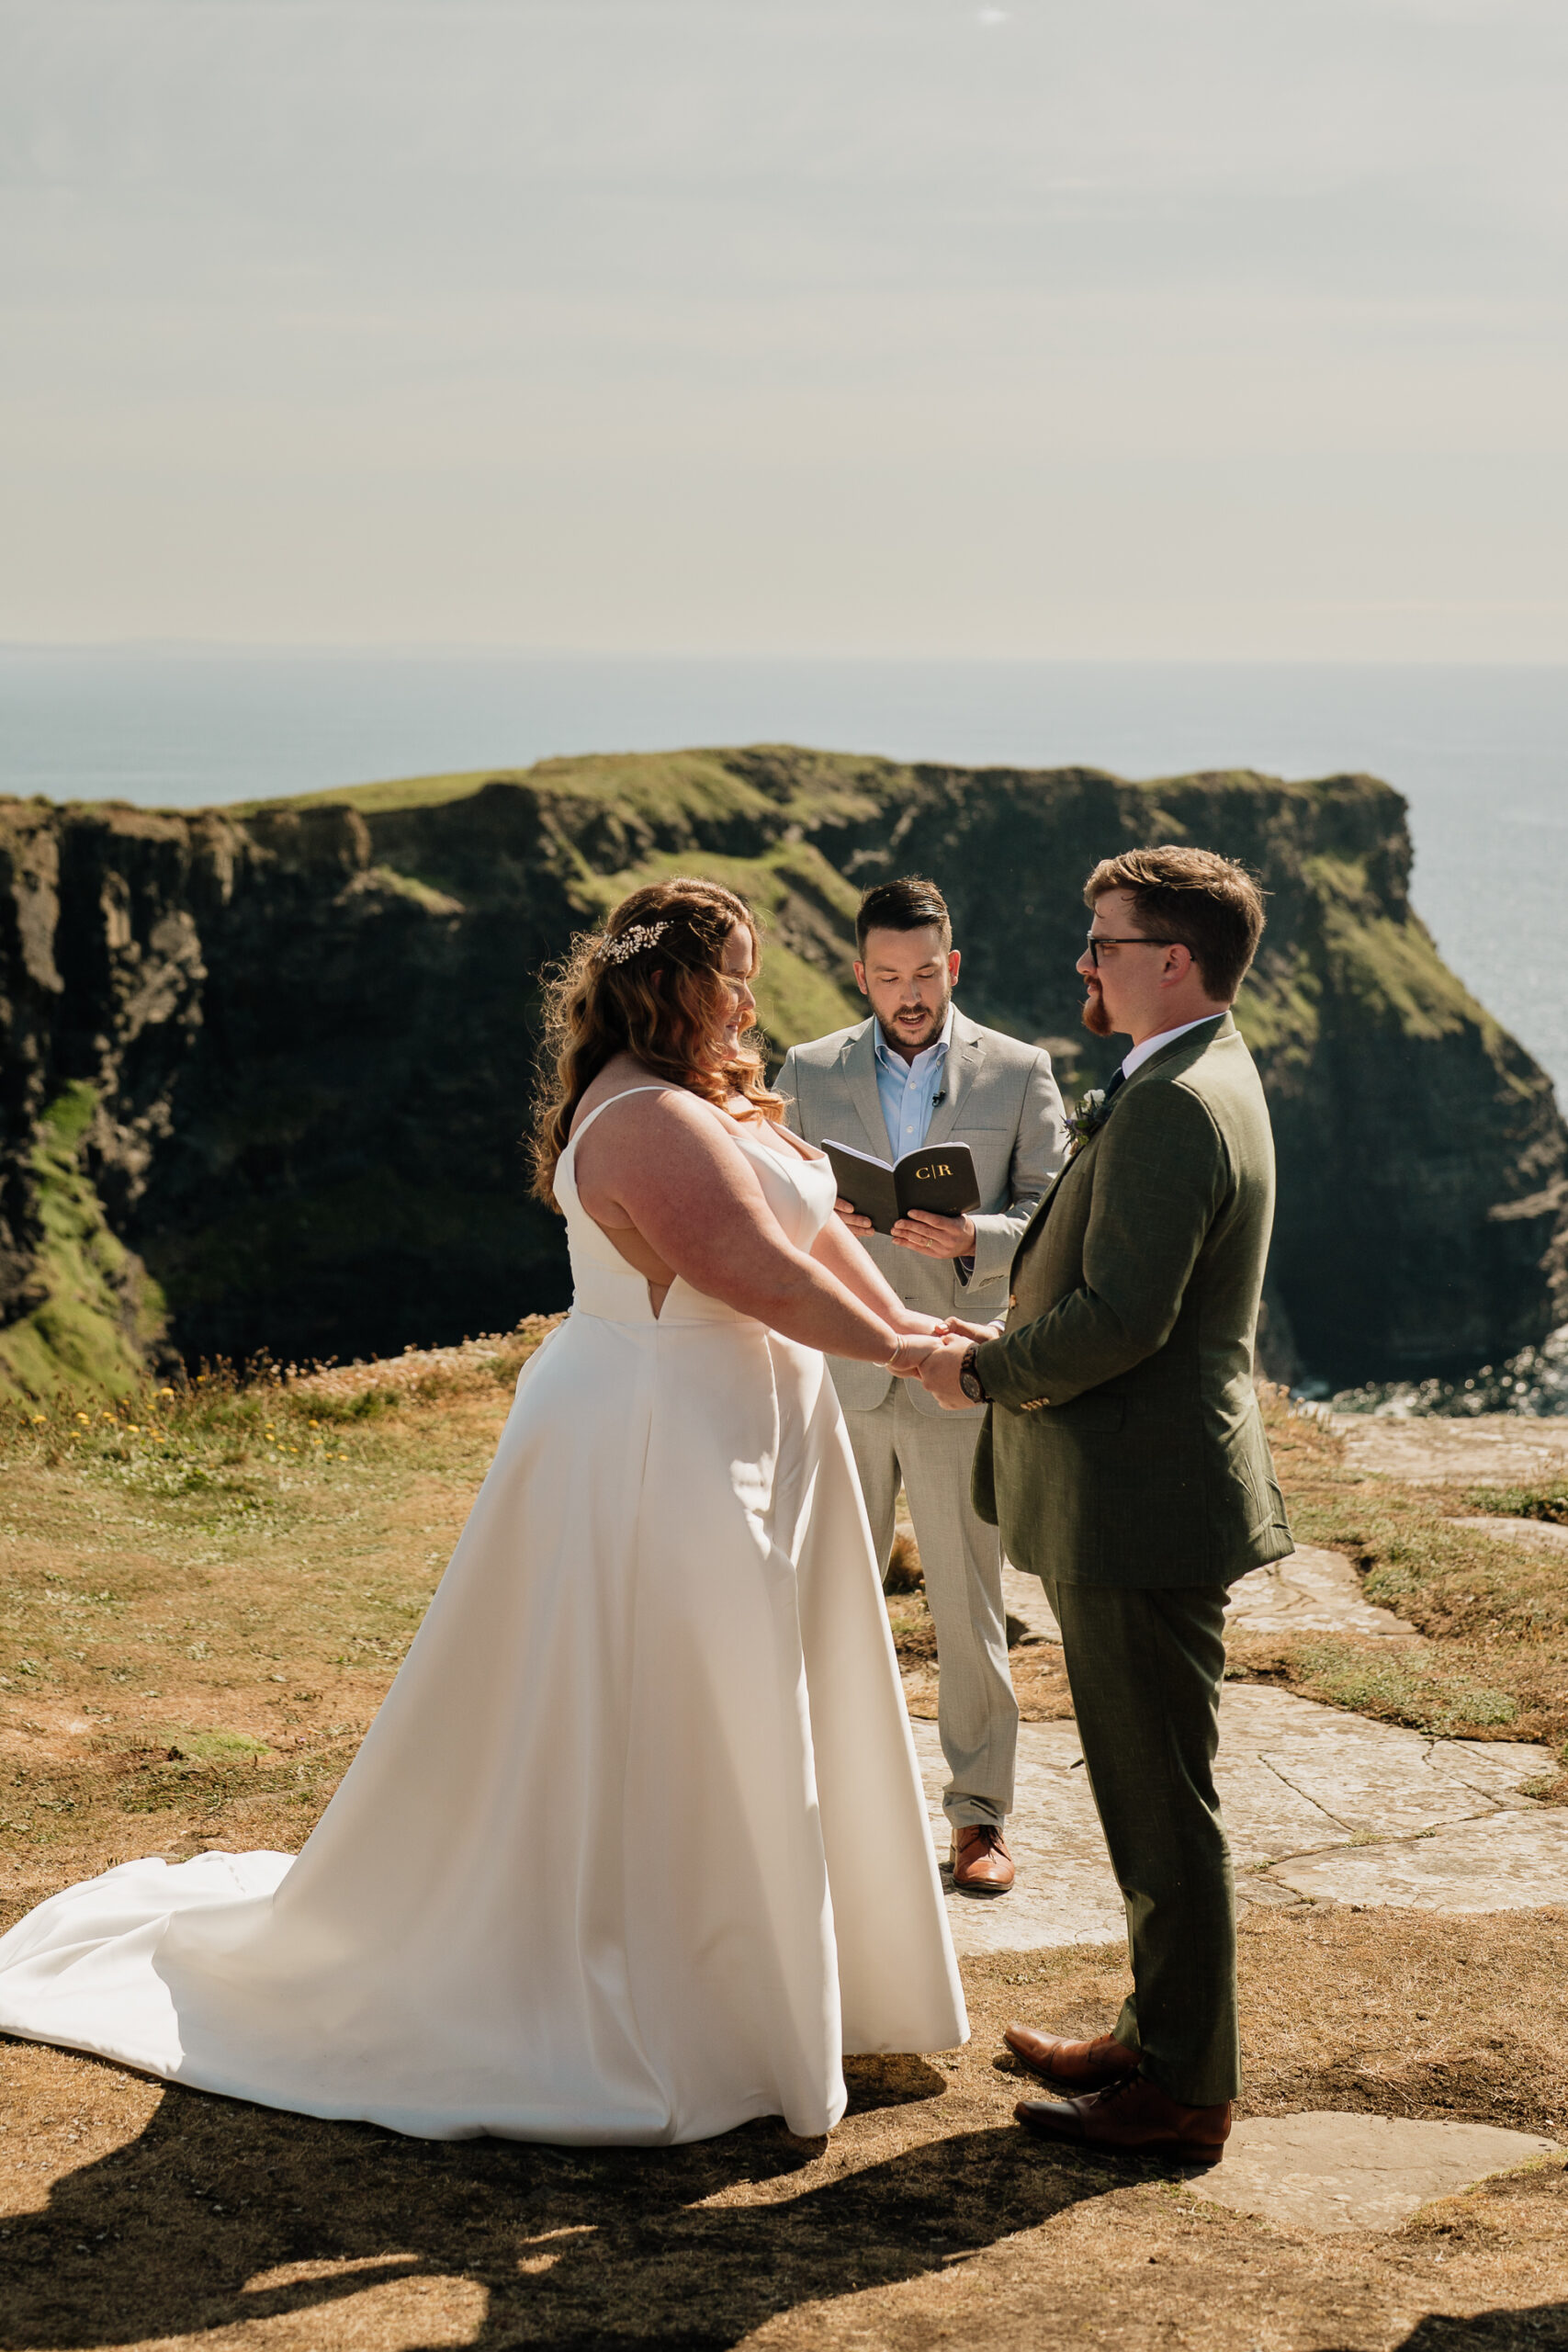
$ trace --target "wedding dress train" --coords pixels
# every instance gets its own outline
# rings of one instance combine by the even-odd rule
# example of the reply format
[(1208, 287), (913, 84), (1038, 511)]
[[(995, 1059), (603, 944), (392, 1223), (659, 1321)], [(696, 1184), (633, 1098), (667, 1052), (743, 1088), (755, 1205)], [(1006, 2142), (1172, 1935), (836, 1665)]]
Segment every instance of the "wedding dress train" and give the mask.
[[(968, 2032), (901, 1692), (847, 1437), (823, 1360), (677, 1280), (655, 1318), (647, 1286), (577, 1202), (570, 1144), (557, 1173), (575, 1276), (573, 1311), (525, 1367), (494, 1462), (411, 1651), (329, 1808), (297, 1859), (269, 1852), (130, 1862), (52, 1897), (0, 1939), (0, 2030), (105, 2055), (174, 2081), (313, 2116), (364, 2120), (431, 2139), (486, 2133), (558, 2142), (651, 2143), (698, 2139), (775, 2112), (798, 2134), (821, 2134), (843, 2113), (842, 2052), (951, 2048)], [(807, 1248), (832, 1210), (829, 1169), (740, 1136), (784, 1230)]]

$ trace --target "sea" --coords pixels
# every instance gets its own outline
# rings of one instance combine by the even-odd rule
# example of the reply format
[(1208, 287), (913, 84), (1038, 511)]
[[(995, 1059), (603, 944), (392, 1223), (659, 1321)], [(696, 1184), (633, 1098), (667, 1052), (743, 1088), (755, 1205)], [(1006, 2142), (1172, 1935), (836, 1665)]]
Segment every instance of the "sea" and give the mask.
[[(486, 650), (50, 647), (0, 646), (0, 792), (61, 800), (121, 800), (164, 808), (209, 806), (402, 776), (525, 765), (547, 755), (770, 741), (981, 765), (1093, 764), (1135, 779), (1241, 766), (1298, 780), (1356, 770), (1383, 777), (1407, 798), (1415, 852), (1413, 900), (1451, 967), (1545, 1068), (1568, 1103), (1568, 667), (612, 657)], [(1568, 1365), (1542, 1362), (1529, 1381), (1546, 1410), (1568, 1407)]]

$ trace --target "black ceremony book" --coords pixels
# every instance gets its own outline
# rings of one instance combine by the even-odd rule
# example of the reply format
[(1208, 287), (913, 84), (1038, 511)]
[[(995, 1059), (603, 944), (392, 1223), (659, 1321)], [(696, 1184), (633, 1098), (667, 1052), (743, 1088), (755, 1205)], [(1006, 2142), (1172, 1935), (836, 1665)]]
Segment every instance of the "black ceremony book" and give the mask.
[(851, 1201), (858, 1212), (870, 1217), (876, 1231), (886, 1235), (897, 1219), (916, 1208), (948, 1216), (960, 1216), (978, 1206), (981, 1197), (970, 1148), (961, 1141), (923, 1148), (907, 1154), (893, 1164), (825, 1137), (823, 1147), (833, 1169), (840, 1196)]

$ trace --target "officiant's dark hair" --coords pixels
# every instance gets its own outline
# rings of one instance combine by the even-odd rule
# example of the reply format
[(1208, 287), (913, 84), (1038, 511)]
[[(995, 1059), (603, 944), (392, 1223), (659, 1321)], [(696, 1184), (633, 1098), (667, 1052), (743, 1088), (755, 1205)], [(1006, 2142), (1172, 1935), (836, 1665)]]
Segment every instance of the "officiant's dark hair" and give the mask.
[(657, 1076), (697, 1093), (721, 1108), (741, 1096), (750, 1115), (781, 1121), (784, 1105), (764, 1082), (762, 1055), (743, 1039), (738, 1053), (720, 1064), (708, 1057), (711, 1042), (732, 1008), (720, 969), (727, 944), (737, 924), (750, 931), (753, 978), (760, 959), (760, 925), (746, 900), (722, 886), (698, 877), (676, 876), (635, 890), (613, 910), (601, 931), (575, 936), (565, 961), (542, 974), (544, 1029), (530, 1145), (535, 1195), (555, 1207), (553, 1175), (578, 1106), (593, 1080), (617, 1053), (628, 1052)]
[(1257, 952), (1265, 924), (1263, 892), (1246, 866), (1217, 853), (1174, 844), (1132, 850), (1100, 862), (1086, 881), (1083, 898), (1091, 910), (1104, 893), (1120, 888), (1131, 894), (1139, 919), (1150, 932), (1188, 946), (1210, 1000), (1228, 1003), (1234, 1000)]
[(952, 924), (946, 901), (935, 883), (922, 876), (909, 876), (873, 885), (863, 894), (856, 918), (857, 950), (863, 961), (866, 936), (874, 927), (905, 932), (933, 925), (940, 927), (944, 950), (952, 946)]

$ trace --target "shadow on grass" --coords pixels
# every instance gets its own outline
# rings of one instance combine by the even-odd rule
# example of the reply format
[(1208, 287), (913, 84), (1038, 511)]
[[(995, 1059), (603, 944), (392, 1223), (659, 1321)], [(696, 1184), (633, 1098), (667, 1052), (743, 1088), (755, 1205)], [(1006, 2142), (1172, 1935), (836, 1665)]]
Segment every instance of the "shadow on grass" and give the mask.
[[(483, 2292), (485, 2316), (464, 2340), (482, 2348), (543, 2343), (565, 2352), (663, 2343), (720, 2350), (794, 2306), (930, 2274), (1116, 2185), (1109, 2177), (1009, 2127), (922, 2139), (839, 2177), (792, 2186), (827, 2150), (766, 2120), (713, 2141), (662, 2150), (577, 2150), (489, 2140), (436, 2143), (169, 2090), (138, 2140), (58, 2182), (47, 2210), (0, 2228), (0, 2348), (50, 2346), (53, 2352), (189, 2336), (283, 2314), (318, 2312), (384, 2281), (436, 2278)], [(852, 2108), (863, 2114), (931, 2099), (946, 2086), (921, 2060), (856, 2061)], [(295, 2266), (355, 2266), (304, 2278), (271, 2276)], [(400, 2346), (412, 2346), (406, 2306), (393, 2324)], [(888, 2140), (907, 2138), (907, 2127), (889, 2116)]]
[(1524, 2346), (1558, 2347), (1568, 2346), (1568, 2302), (1560, 2301), (1550, 2304), (1479, 2312), (1468, 2317), (1429, 2313), (1395, 2346), (1395, 2352), (1521, 2352)]

